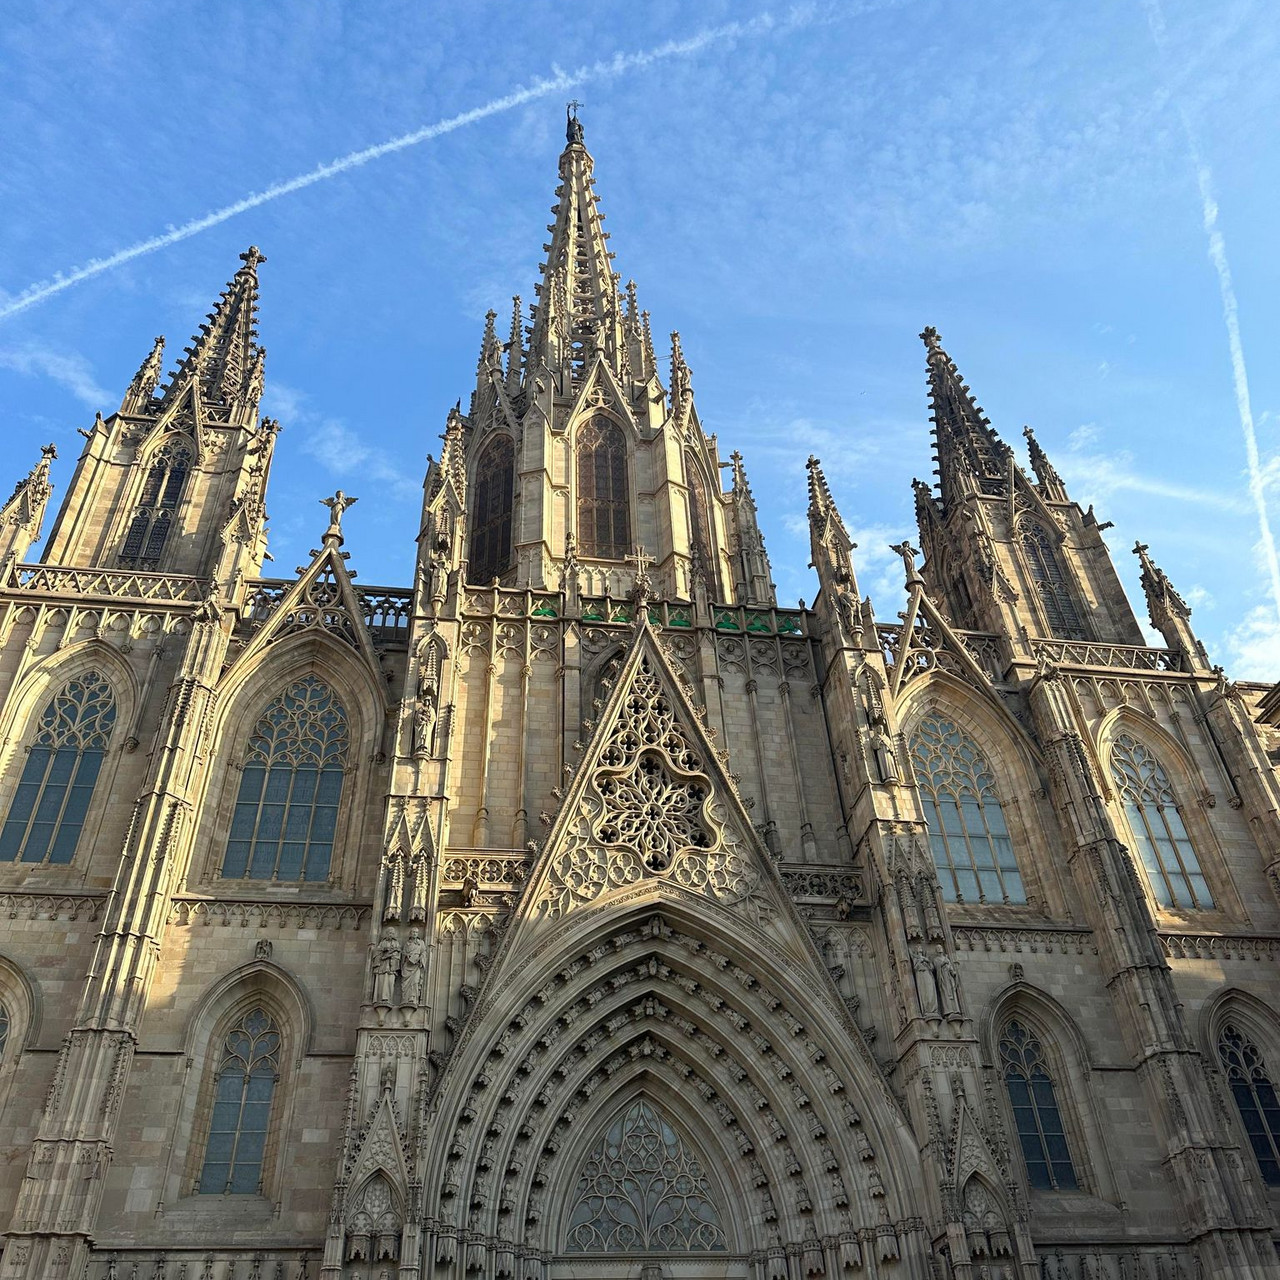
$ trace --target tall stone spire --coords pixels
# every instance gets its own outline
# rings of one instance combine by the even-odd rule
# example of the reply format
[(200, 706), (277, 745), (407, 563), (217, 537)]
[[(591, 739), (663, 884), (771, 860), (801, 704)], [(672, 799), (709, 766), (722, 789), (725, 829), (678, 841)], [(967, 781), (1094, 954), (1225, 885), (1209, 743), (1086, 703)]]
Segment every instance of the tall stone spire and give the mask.
[(567, 123), (567, 144), (559, 159), (560, 185), (556, 188), (557, 203), (553, 208), (554, 222), (547, 227), (551, 234), (537, 295), (528, 365), (531, 371), (544, 364), (559, 380), (562, 395), (582, 379), (598, 349), (616, 373), (621, 371), (624, 358), (622, 308), (603, 222), (605, 218), (594, 191), (593, 160), (583, 142), (583, 127), (571, 106)]
[(57, 457), (56, 447), (51, 443), (42, 448), (40, 461), (16, 486), (9, 498), (0, 508), (0, 568), (7, 570), (11, 564), (22, 559), (39, 536), (47, 501), (52, 487), (49, 482), (50, 463)]
[(733, 535), (731, 543), (735, 548), (730, 557), (733, 568), (735, 595), (738, 602), (755, 606), (776, 605), (776, 593), (771, 573), (771, 568), (758, 522), (757, 508), (747, 478), (741, 453), (734, 451), (731, 455), (730, 513)]
[(200, 410), (204, 419), (253, 429), (256, 425), (258, 401), (262, 392), (264, 350), (257, 345), (258, 276), (257, 267), (266, 260), (255, 245), (239, 256), (244, 264), (235, 274), (196, 335), (166, 387), (160, 405), (162, 412), (186, 393), (198, 392)]
[(120, 412), (129, 415), (144, 414), (159, 406), (153, 395), (163, 375), (163, 359), (165, 339), (162, 335), (154, 339), (153, 347), (132, 380), (123, 399)]
[(1006, 490), (1009, 476), (1010, 449), (998, 437), (958, 372), (956, 366), (942, 346), (936, 329), (928, 326), (921, 335), (927, 350), (927, 374), (941, 498), (944, 509), (949, 509), (972, 493), (998, 495)]

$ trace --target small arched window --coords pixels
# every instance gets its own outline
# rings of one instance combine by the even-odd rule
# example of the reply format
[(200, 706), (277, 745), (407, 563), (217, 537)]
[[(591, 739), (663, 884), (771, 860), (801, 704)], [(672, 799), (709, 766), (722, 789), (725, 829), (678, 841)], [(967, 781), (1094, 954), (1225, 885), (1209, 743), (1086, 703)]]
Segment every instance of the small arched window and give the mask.
[(1055, 538), (1038, 522), (1028, 521), (1020, 525), (1021, 540), (1028, 569), (1042, 606), (1050, 635), (1057, 638), (1083, 641), (1087, 636), (1064, 574)]
[(214, 1079), (214, 1099), (204, 1158), (196, 1190), (198, 1194), (253, 1194), (260, 1193), (273, 1098), (279, 1075), (281, 1035), (274, 1021), (262, 1007), (253, 1007), (232, 1028), (223, 1041)]
[(1129, 733), (1117, 735), (1111, 750), (1112, 772), (1141, 861), (1158, 904), (1163, 907), (1211, 909), (1215, 904), (1182, 819), (1168, 776), (1154, 755)]
[(911, 740), (911, 754), (929, 831), (930, 843), (945, 901), (1025, 904), (1026, 894), (990, 769), (975, 743), (951, 721), (933, 713), (920, 721)]
[(1280, 1104), (1274, 1083), (1260, 1049), (1238, 1024), (1226, 1021), (1221, 1028), (1217, 1045), (1219, 1057), (1265, 1183), (1269, 1186), (1280, 1187)]
[(1005, 1025), (999, 1045), (1001, 1071), (1009, 1098), (1030, 1184), (1036, 1190), (1076, 1190), (1078, 1185), (1054, 1085), (1039, 1038), (1015, 1018)]
[(626, 441), (621, 427), (609, 417), (597, 415), (582, 425), (577, 436), (578, 541), (580, 553), (588, 557), (623, 559), (631, 550), (629, 485)]
[(134, 568), (151, 569), (157, 566), (172, 526), (173, 518), (182, 496), (191, 467), (191, 452), (183, 444), (167, 444), (154, 456), (146, 477), (137, 507), (127, 529), (120, 557), (121, 564)]
[(328, 685), (312, 675), (294, 684), (270, 704), (258, 722), (249, 742), (222, 871), (222, 877), (320, 882), (328, 878), (349, 740), (346, 712)]
[(110, 685), (94, 670), (70, 681), (48, 704), (40, 719), (36, 735), (29, 747), (21, 778), (0, 837), (0, 861), (69, 863), (74, 855), (116, 717), (116, 706)]
[(511, 561), (515, 454), (512, 438), (501, 433), (491, 439), (480, 455), (475, 475), (468, 573), (469, 580), (472, 584), (487, 585), (506, 571)]
[(688, 481), (691, 546), (691, 555), (696, 566), (702, 574), (713, 597), (717, 599), (719, 591), (717, 565), (712, 536), (711, 513), (707, 492), (699, 469), (692, 456), (686, 456), (685, 464)]

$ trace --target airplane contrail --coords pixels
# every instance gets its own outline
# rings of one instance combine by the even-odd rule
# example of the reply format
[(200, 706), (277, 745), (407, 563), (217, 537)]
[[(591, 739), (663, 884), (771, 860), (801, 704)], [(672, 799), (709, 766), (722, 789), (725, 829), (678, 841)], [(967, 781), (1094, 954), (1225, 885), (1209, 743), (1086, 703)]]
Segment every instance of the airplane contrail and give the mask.
[(319, 165), (312, 170), (269, 187), (105, 257), (31, 285), (0, 305), (0, 319), (9, 318), (75, 285), (138, 258), (183, 241), (257, 207), (383, 157), (436, 138), (483, 119), (543, 97), (577, 87), (589, 81), (611, 77), (673, 57), (688, 56), (714, 44), (737, 37), (759, 36), (804, 25), (812, 14), (796, 8), (780, 21), (767, 12), (749, 20), (706, 29), (686, 39), (669, 41), (645, 51), (618, 54), (568, 72), (553, 67), (554, 74), (474, 108), (400, 136)]
[[(1264, 472), (1261, 463), (1239, 321), (1238, 304), (1224, 238), (1218, 223), (1218, 206), (1214, 193), (1212, 169), (1203, 158), (1189, 114), (1179, 102), (1177, 107), (1198, 183), (1203, 227), (1207, 238), (1208, 255), (1218, 280), (1224, 325), (1227, 333), (1237, 410), (1244, 442), (1249, 493), (1256, 513), (1260, 542), (1271, 582), (1273, 601), (1280, 616), (1280, 562), (1266, 501)], [(1159, 0), (1142, 0), (1153, 38), (1163, 61), (1167, 62), (1166, 24)]]

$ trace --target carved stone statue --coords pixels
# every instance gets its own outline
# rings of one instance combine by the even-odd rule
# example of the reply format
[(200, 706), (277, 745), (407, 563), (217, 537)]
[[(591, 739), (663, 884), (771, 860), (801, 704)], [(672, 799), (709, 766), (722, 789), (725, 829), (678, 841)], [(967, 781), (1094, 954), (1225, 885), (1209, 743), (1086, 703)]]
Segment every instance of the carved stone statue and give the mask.
[(929, 957), (922, 948), (918, 947), (912, 949), (912, 961), (920, 1011), (927, 1018), (935, 1018), (939, 1016), (938, 990), (933, 965)]
[(416, 1008), (421, 1005), (427, 954), (427, 948), (422, 936), (421, 930), (415, 927), (410, 930), (409, 936), (404, 945), (400, 961), (401, 985), (401, 1005)]
[(394, 928), (388, 927), (383, 930), (375, 947), (372, 965), (374, 977), (374, 1003), (378, 1005), (389, 1006), (393, 1003), (394, 987), (400, 961), (402, 948), (397, 932)]
[(883, 728), (878, 727), (873, 730), (871, 738), (871, 746), (880, 781), (884, 783), (896, 784), (899, 780), (899, 773), (894, 745), (890, 736)]
[(933, 970), (936, 977), (942, 1012), (947, 1019), (952, 1020), (962, 1017), (957, 971), (954, 962), (942, 947), (937, 947), (933, 962)]

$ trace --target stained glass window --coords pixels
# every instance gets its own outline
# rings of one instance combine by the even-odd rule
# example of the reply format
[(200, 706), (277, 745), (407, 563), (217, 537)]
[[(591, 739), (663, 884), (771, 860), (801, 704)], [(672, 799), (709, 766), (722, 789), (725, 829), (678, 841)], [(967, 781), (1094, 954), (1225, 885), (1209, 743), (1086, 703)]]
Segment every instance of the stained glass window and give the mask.
[(1217, 1046), (1220, 1059), (1265, 1183), (1270, 1186), (1280, 1186), (1280, 1103), (1265, 1061), (1258, 1047), (1237, 1024), (1228, 1022), (1222, 1027)]
[(1015, 1125), (1025, 1162), (1030, 1184), (1033, 1188), (1051, 1190), (1076, 1190), (1078, 1183), (1067, 1142), (1054, 1084), (1046, 1063), (1043, 1048), (1037, 1036), (1016, 1019), (1006, 1023), (1000, 1042), (1001, 1069), (1014, 1114)]
[(74, 855), (115, 720), (116, 708), (111, 688), (98, 672), (90, 671), (70, 681), (47, 705), (28, 751), (21, 778), (0, 837), (0, 861), (69, 863)]
[(594, 1151), (588, 1156), (577, 1184), (569, 1222), (567, 1251), (597, 1253), (625, 1251), (724, 1251), (727, 1247), (726, 1237), (702, 1167), (669, 1122), (648, 1101), (638, 1100), (613, 1122)]
[(280, 1033), (271, 1017), (260, 1007), (247, 1012), (225, 1038), (215, 1080), (215, 1094), (209, 1134), (197, 1190), (198, 1194), (254, 1194), (260, 1192), (272, 1100), (279, 1072)]
[(991, 772), (975, 743), (951, 721), (933, 713), (921, 721), (911, 741), (911, 754), (929, 831), (930, 843), (944, 897), (946, 901), (1025, 904), (1026, 895)]
[(148, 569), (156, 567), (171, 529), (173, 517), (182, 496), (191, 465), (191, 453), (184, 445), (168, 444), (155, 455), (147, 474), (136, 510), (127, 529), (121, 553), (121, 563), (131, 567)]
[(1082, 622), (1065, 577), (1055, 540), (1040, 523), (1026, 522), (1021, 525), (1021, 539), (1028, 568), (1044, 611), (1050, 635), (1061, 639), (1082, 640), (1087, 638)]
[(222, 869), (223, 877), (323, 882), (329, 872), (349, 738), (345, 711), (329, 686), (311, 675), (292, 685), (267, 708), (251, 735)]
[(1141, 861), (1158, 904), (1165, 907), (1212, 909), (1213, 899), (1181, 817), (1167, 774), (1146, 746), (1127, 733), (1116, 737), (1111, 754), (1112, 771)]
[(515, 454), (513, 440), (507, 435), (497, 435), (486, 446), (480, 456), (475, 478), (468, 574), (470, 582), (486, 586), (505, 572), (511, 560)]
[(4, 1062), (5, 1051), (10, 1030), (11, 1021), (8, 1009), (4, 1004), (0, 1002), (0, 1063)]
[(579, 429), (577, 440), (578, 540), (580, 554), (593, 557), (623, 559), (631, 549), (628, 469), (625, 437), (621, 427), (609, 418), (597, 414)]

